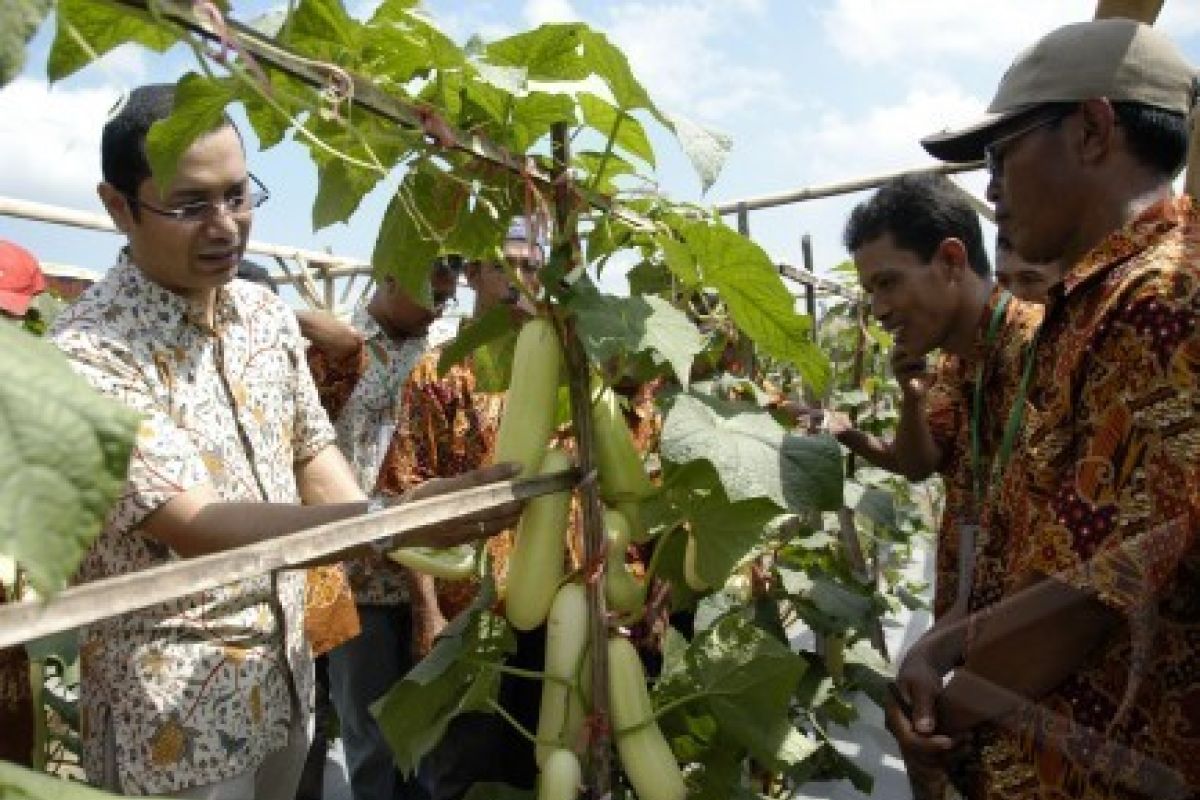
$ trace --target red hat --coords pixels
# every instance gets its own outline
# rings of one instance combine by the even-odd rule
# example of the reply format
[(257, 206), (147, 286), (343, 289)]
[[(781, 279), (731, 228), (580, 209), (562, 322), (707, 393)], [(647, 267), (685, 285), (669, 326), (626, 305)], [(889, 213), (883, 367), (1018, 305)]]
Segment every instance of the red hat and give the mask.
[(16, 316), (25, 316), (33, 297), (45, 290), (46, 282), (37, 260), (33, 255), (23, 248), (6, 240), (0, 239), (0, 310)]

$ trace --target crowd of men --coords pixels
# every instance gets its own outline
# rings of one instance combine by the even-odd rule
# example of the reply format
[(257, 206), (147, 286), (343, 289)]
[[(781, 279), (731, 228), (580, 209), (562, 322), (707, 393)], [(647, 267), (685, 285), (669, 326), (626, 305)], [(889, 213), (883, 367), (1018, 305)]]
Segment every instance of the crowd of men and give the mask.
[[(914, 481), (941, 474), (947, 498), (937, 537), (934, 625), (900, 661), (886, 715), (918, 798), (1189, 798), (1200, 792), (1200, 566), (1194, 541), (1200, 502), (1200, 209), (1171, 188), (1186, 159), (1196, 73), (1166, 36), (1137, 22), (1112, 19), (1060, 27), (1016, 58), (979, 123), (922, 140), (931, 156), (952, 162), (986, 161), (999, 236), (993, 272), (977, 214), (955, 185), (936, 174), (909, 175), (890, 181), (853, 211), (844, 233), (874, 317), (892, 334), (901, 413), (895, 440), (883, 441), (832, 417), (828, 426), (851, 451)], [(431, 307), (386, 278), (352, 324), (315, 312), (294, 313), (265, 286), (237, 279), (254, 211), (269, 195), (247, 168), (240, 134), (227, 119), (185, 151), (170, 186), (154, 183), (145, 155), (146, 132), (172, 111), (173, 88), (149, 85), (133, 91), (103, 129), (101, 199), (127, 243), (111, 271), (56, 320), (51, 337), (93, 386), (144, 414), (124, 491), (80, 569), (81, 580), (103, 578), (261, 541), (421, 496), (512, 477), (512, 468), (488, 465), (503, 396), (477, 391), (469, 363), (439, 377), (426, 333), (465, 277), (476, 296), (476, 316), (503, 303), (517, 320), (523, 312), (513, 273), (536, 294), (541, 245), (518, 224), (504, 247), (509, 266), (444, 257), (430, 265)], [(401, 779), (369, 708), (427, 649), (445, 622), (448, 600), (430, 580), (367, 550), (301, 571), (262, 576), (88, 625), (81, 634), (83, 754), (89, 781), (117, 792), (221, 800), (295, 797), (313, 736), (314, 655), (326, 654), (329, 692), (340, 722), (355, 800), (461, 797), (474, 779), (532, 782), (531, 752), (503, 726), (464, 718), (414, 777)], [(448, 545), (503, 532), (520, 511), (518, 506), (441, 528), (406, 543)], [(20, 305), (0, 291), (6, 314)]]

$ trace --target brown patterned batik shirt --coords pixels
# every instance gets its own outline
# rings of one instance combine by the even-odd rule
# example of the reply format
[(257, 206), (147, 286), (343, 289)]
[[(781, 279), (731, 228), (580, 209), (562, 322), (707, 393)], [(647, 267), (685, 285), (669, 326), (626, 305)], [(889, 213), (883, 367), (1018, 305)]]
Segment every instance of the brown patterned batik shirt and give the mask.
[(1061, 293), (1051, 299), (1036, 351), (1035, 371), (1026, 406), (1025, 424), (984, 530), (990, 529), (984, 560), (997, 569), (976, 574), (971, 608), (985, 608), (1042, 576), (1052, 576), (1097, 597), (1124, 620), (1094, 652), (1086, 655), (1067, 680), (1001, 726), (984, 727), (967, 787), (971, 800), (1182, 798), (1200, 797), (1200, 563), (1194, 542), (1200, 503), (1200, 215), (1192, 199), (1163, 200), (1104, 241), (1066, 273)]

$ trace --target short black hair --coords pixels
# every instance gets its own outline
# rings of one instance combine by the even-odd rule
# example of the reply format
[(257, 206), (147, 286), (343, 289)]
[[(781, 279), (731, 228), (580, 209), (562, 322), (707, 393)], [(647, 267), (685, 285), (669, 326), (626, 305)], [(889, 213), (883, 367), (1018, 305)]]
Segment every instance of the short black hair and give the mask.
[[(168, 118), (173, 111), (176, 89), (175, 84), (151, 84), (135, 88), (119, 101), (103, 129), (101, 144), (102, 177), (122, 194), (135, 197), (141, 183), (152, 174), (146, 152), (146, 139), (149, 129), (155, 122)], [(228, 115), (222, 115), (222, 120), (213, 130), (228, 126), (236, 129)]]
[(913, 252), (924, 262), (930, 261), (941, 243), (948, 238), (956, 238), (963, 242), (971, 269), (981, 276), (988, 276), (992, 269), (984, 245), (979, 217), (963, 191), (942, 174), (926, 172), (903, 174), (884, 183), (872, 197), (857, 206), (850, 215), (843, 236), (844, 245), (851, 252), (890, 233), (897, 246)]
[(1188, 151), (1189, 127), (1184, 114), (1136, 102), (1112, 102), (1113, 108), (1119, 125), (1124, 129), (1131, 153), (1140, 163), (1164, 177), (1174, 178), (1185, 165)]

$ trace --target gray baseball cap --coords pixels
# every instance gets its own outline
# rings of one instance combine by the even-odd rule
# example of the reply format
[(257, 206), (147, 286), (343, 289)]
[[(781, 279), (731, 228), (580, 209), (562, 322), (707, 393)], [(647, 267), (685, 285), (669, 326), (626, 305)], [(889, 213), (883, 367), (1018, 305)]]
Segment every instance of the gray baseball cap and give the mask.
[(1039, 106), (1104, 97), (1112, 101), (1135, 102), (1187, 115), (1192, 107), (1196, 72), (1173, 42), (1152, 27), (1128, 19), (1110, 18), (1066, 25), (1051, 32), (1017, 57), (1004, 75), (983, 118), (959, 130), (937, 133), (921, 140), (921, 144), (933, 157), (950, 162), (967, 162), (982, 159), (985, 147), (996, 139), (1010, 121)]

